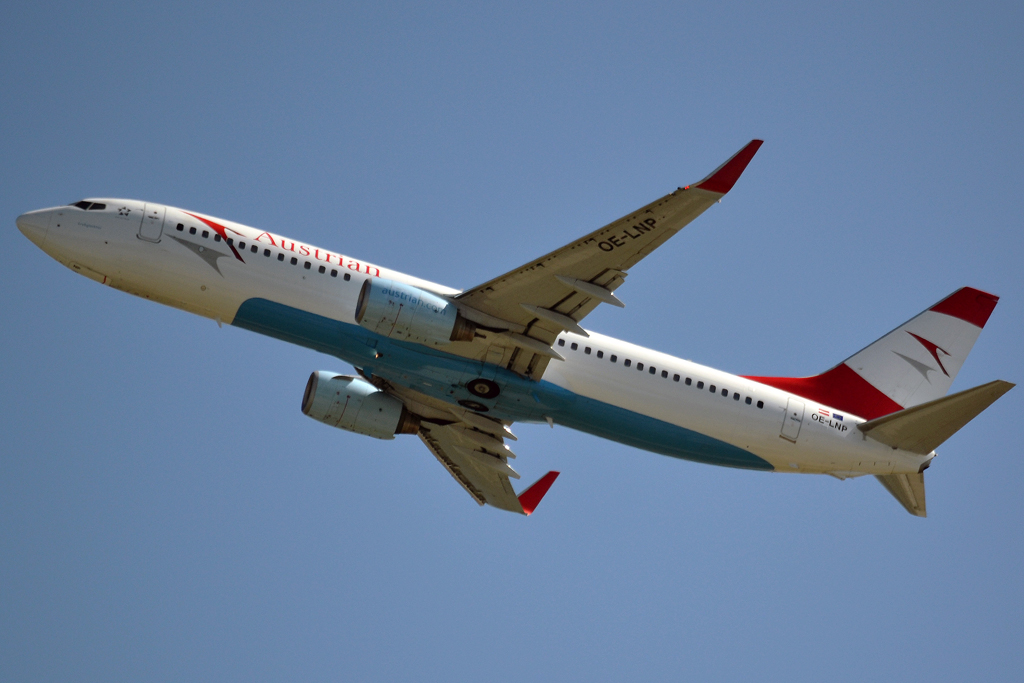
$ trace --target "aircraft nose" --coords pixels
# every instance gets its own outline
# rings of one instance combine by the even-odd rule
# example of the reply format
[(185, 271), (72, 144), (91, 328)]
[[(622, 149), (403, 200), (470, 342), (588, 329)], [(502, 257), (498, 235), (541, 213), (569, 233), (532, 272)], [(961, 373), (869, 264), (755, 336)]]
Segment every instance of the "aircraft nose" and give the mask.
[(20, 216), (16, 219), (16, 223), (19, 230), (31, 241), (39, 247), (42, 248), (49, 225), (49, 215), (42, 212), (29, 212)]

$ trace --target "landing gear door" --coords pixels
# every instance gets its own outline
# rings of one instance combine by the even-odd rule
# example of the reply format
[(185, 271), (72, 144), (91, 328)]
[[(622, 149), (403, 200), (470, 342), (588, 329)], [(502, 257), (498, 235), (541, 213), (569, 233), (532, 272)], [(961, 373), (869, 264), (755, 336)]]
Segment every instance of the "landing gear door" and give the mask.
[(781, 433), (781, 437), (786, 439), (795, 443), (799, 435), (804, 415), (805, 407), (804, 402), (794, 398), (788, 398), (787, 411), (782, 426)]
[(154, 204), (146, 204), (138, 235), (140, 239), (156, 243), (160, 241), (162, 233), (166, 207), (162, 205)]

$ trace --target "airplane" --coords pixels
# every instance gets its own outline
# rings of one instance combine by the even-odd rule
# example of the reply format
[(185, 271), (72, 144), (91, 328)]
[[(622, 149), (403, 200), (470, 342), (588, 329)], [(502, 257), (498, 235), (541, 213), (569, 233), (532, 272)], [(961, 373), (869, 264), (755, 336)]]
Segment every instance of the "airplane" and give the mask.
[(355, 375), (323, 370), (310, 374), (300, 403), (303, 414), (331, 426), (379, 439), (414, 433), (476, 503), (526, 515), (533, 513), (559, 473), (551, 470), (518, 495), (509, 481), (521, 477), (510, 464), (513, 422), (557, 424), (662, 455), (715, 465), (756, 470), (830, 475), (842, 479), (873, 474), (910, 514), (926, 517), (924, 477), (937, 447), (1015, 385), (999, 380), (947, 396), (947, 392), (998, 301), (999, 297), (964, 286), (826, 372), (803, 378), (734, 375), (584, 329), (580, 321), (599, 305), (625, 306), (616, 294), (631, 268), (730, 192), (763, 141), (753, 140), (702, 180), (676, 190), (578, 240), (463, 292), (277, 234), (196, 212), (137, 200), (97, 198), (25, 213), (15, 220), (20, 231), (44, 252), (73, 271), (115, 289), (331, 355), (355, 367)]

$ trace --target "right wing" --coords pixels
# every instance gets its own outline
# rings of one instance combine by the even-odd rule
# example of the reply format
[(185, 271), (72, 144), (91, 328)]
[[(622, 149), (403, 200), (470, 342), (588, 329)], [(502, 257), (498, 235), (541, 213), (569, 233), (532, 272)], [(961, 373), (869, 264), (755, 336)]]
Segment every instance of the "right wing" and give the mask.
[(519, 478), (519, 474), (508, 464), (508, 456), (515, 457), (501, 441), (462, 423), (443, 425), (424, 423), (419, 432), (420, 438), (435, 457), (462, 486), (480, 505), (489, 504), (500, 509), (520, 513), (524, 511), (510, 483), (510, 477)]
[(506, 444), (506, 440), (516, 440), (506, 423), (442, 401), (413, 390), (375, 377), (375, 385), (402, 401), (410, 410), (420, 417), (419, 437), (434, 456), (473, 499), (480, 505), (487, 504), (501, 509), (526, 515), (531, 514), (559, 474), (553, 471), (546, 474), (520, 494), (516, 494), (509, 478), (519, 479), (520, 475), (507, 462), (516, 457)]
[(518, 473), (508, 465), (507, 459), (515, 455), (491, 435), (465, 423), (454, 423), (447, 425), (424, 424), (419, 433), (420, 438), (438, 460), (479, 505), (489, 504), (500, 509), (527, 515), (531, 514), (559, 474), (551, 470), (519, 495), (513, 491), (509, 477), (519, 478)]

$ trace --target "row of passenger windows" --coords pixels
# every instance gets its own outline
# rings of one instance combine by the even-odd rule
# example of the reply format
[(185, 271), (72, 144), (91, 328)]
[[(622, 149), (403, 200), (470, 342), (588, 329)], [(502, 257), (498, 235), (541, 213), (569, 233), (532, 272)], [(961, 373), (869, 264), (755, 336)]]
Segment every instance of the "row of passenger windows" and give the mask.
[(69, 205), (85, 210), (106, 210), (106, 204), (102, 203), (90, 202), (83, 200)]
[[(259, 253), (259, 246), (255, 244), (251, 244), (249, 248), (250, 252), (254, 254)], [(240, 251), (245, 251), (247, 242), (239, 241), (237, 246)], [(325, 265), (321, 265), (317, 268), (319, 273), (324, 274), (328, 271)], [(270, 258), (272, 251), (268, 248), (263, 248), (263, 255)], [(277, 261), (285, 261), (285, 255), (282, 251), (277, 254)], [(209, 230), (202, 230), (201, 235), (202, 238), (209, 238), (210, 234)], [(297, 257), (290, 257), (290, 265), (297, 265), (299, 261)], [(338, 269), (332, 268), (330, 272), (331, 277), (338, 277)], [(189, 234), (196, 235), (198, 230), (195, 226), (188, 229)], [(215, 242), (221, 242), (222, 238), (220, 234), (215, 233), (213, 237)], [(303, 267), (308, 270), (312, 267), (312, 261), (305, 261)], [(343, 273), (343, 279), (348, 282), (351, 278), (351, 273)], [(176, 227), (177, 232), (184, 232), (184, 225), (180, 223)], [(233, 238), (226, 238), (227, 245), (234, 245), (235, 243)]]
[[(724, 397), (729, 397), (731, 391), (725, 387), (720, 389), (715, 385), (711, 383), (708, 387), (710, 393), (720, 393)], [(659, 374), (655, 366), (647, 366), (647, 372), (651, 375)], [(636, 362), (637, 371), (642, 371), (646, 368), (644, 362)], [(610, 363), (618, 363), (618, 356), (614, 354), (609, 354)], [(682, 383), (688, 386), (693, 385), (693, 379), (687, 376)], [(704, 389), (706, 382), (698, 380), (696, 384), (696, 389)], [(739, 402), (742, 396), (737, 392), (732, 392), (732, 399)], [(623, 359), (623, 367), (631, 367), (633, 363), (630, 359)], [(679, 382), (683, 378), (677, 373), (672, 375), (672, 381)], [(578, 350), (580, 344), (573, 342), (569, 346), (572, 351)], [(605, 355), (603, 350), (596, 350), (596, 357), (602, 359)], [(744, 400), (746, 405), (753, 405), (752, 397), (746, 396)], [(663, 369), (660, 373), (661, 378), (669, 378), (669, 372)], [(593, 349), (587, 345), (584, 349), (584, 354), (591, 355)], [(756, 408), (763, 409), (765, 403), (759, 399), (756, 403)], [(558, 339), (558, 346), (565, 347), (565, 339)]]

